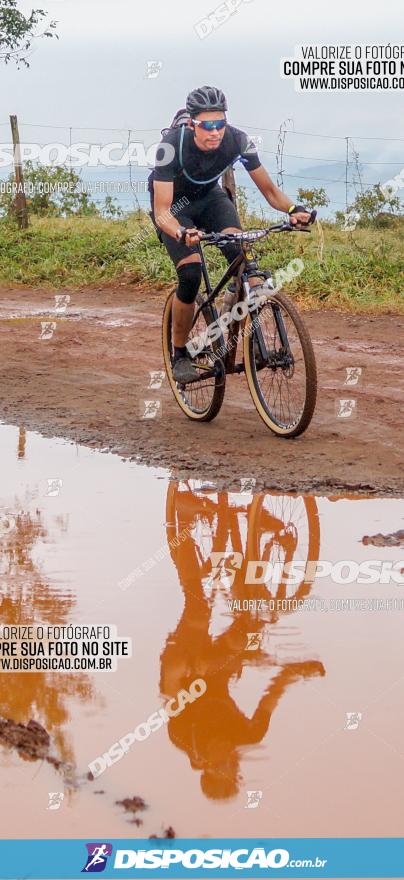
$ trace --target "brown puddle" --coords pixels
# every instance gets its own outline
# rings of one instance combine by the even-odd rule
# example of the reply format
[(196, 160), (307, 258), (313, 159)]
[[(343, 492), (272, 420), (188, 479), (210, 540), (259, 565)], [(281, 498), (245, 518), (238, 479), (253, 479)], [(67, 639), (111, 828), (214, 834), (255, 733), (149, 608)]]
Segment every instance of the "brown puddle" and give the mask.
[[(132, 637), (132, 659), (119, 660), (118, 671), (1, 673), (0, 746), (4, 799), (2, 838), (165, 836), (174, 829), (177, 837), (285, 837), (402, 836), (404, 685), (404, 586), (384, 568), (381, 583), (357, 583), (356, 563), (404, 563), (402, 540), (388, 540), (404, 528), (404, 510), (401, 500), (317, 498), (253, 492), (217, 493), (212, 485), (168, 482), (166, 472), (141, 467), (113, 456), (4, 426), (0, 428), (3, 473), (0, 518), (1, 625), (117, 625), (118, 635)], [(135, 741), (123, 757), (92, 781), (86, 778), (89, 765), (198, 678), (205, 682), (206, 692), (142, 741)], [(1, 738), (5, 720), (24, 736), (32, 719), (49, 737), (51, 762)], [(332, 572), (313, 581), (313, 566), (304, 574), (307, 561), (334, 565)], [(282, 584), (286, 564), (299, 563), (294, 583)], [(341, 560), (349, 561), (352, 583), (342, 583)], [(360, 604), (369, 600), (392, 601), (391, 609)], [(363, 543), (364, 535), (388, 538)], [(271, 579), (267, 563), (275, 566)]]
[(50, 293), (49, 298), (51, 304), (46, 308), (41, 304), (34, 308), (23, 303), (3, 301), (0, 306), (0, 321), (38, 321), (39, 328), (41, 319), (49, 321), (79, 321), (83, 319), (92, 321), (110, 327), (120, 327), (133, 326), (146, 321), (151, 325), (159, 327), (160, 323), (157, 318), (153, 319), (149, 313), (139, 312), (137, 316), (133, 317), (133, 307), (116, 307), (112, 316), (110, 308), (101, 306), (93, 307), (87, 305), (84, 307), (68, 305), (60, 309), (56, 308), (53, 297)]

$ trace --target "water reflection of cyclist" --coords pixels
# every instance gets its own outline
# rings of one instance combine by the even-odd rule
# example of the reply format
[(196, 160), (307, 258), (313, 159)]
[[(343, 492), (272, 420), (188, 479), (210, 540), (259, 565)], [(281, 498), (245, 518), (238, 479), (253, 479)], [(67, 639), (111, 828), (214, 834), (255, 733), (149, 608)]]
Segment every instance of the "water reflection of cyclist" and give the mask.
[[(207, 684), (206, 694), (168, 722), (168, 730), (171, 741), (180, 749), (187, 753), (193, 769), (202, 770), (201, 787), (206, 796), (213, 799), (235, 796), (239, 790), (241, 779), (239, 767), (241, 747), (258, 745), (267, 733), (273, 712), (288, 686), (299, 679), (326, 674), (323, 666), (319, 661), (286, 662), (272, 678), (250, 719), (240, 708), (230, 694), (230, 683), (239, 679), (244, 668), (253, 665), (268, 668), (278, 665), (259, 643), (257, 650), (247, 650), (248, 633), (254, 632), (260, 636), (267, 622), (263, 616), (244, 611), (237, 613), (228, 629), (216, 638), (209, 633), (213, 606), (203, 589), (202, 575), (205, 567), (194, 537), (189, 535), (171, 554), (177, 569), (185, 603), (182, 616), (174, 632), (170, 634), (161, 657), (161, 672), (160, 687), (163, 694), (173, 697), (182, 688), (187, 688), (192, 680), (201, 676)], [(177, 528), (182, 530), (196, 523), (195, 509), (191, 509), (188, 498), (187, 512), (176, 509)], [(231, 591), (240, 597), (242, 572), (237, 571)], [(202, 505), (201, 499), (194, 496), (196, 504)]]

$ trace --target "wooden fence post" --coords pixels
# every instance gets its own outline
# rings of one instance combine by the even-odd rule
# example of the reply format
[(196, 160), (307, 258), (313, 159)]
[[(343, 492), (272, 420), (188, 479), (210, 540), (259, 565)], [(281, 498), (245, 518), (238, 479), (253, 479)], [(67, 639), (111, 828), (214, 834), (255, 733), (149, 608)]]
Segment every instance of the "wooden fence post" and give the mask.
[(222, 187), (227, 193), (229, 197), (237, 209), (236, 185), (234, 171), (231, 165), (224, 173), (222, 176)]
[(15, 175), (17, 190), (14, 201), (14, 209), (17, 217), (18, 227), (25, 230), (28, 226), (28, 216), (25, 192), (24, 187), (23, 171), (22, 167), (18, 123), (16, 115), (10, 115), (10, 120), (14, 150), (13, 148)]

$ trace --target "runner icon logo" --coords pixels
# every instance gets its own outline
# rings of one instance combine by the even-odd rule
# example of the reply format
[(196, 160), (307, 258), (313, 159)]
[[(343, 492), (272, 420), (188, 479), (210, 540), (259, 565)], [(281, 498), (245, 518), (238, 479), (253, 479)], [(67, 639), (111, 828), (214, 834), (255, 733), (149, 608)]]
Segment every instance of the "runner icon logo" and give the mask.
[(142, 401), (144, 406), (144, 410), (141, 414), (141, 419), (153, 419), (157, 416), (161, 416), (161, 401), (157, 400), (146, 400)]
[(146, 78), (150, 79), (158, 77), (161, 71), (163, 65), (162, 61), (155, 61), (147, 61), (146, 72)]
[(160, 389), (163, 381), (165, 377), (165, 371), (161, 370), (157, 371), (149, 371), (150, 379), (149, 383), (148, 388), (155, 389)]
[(47, 483), (48, 481), (47, 497), (55, 497), (59, 496), (63, 483), (62, 479), (58, 478), (48, 478)]
[(86, 847), (88, 855), (86, 863), (81, 872), (103, 872), (106, 866), (108, 857), (112, 854), (112, 844), (108, 843), (87, 843)]
[(61, 313), (66, 312), (68, 304), (70, 303), (70, 295), (64, 294), (59, 295), (55, 294), (55, 311)]
[(249, 809), (254, 809), (258, 807), (262, 798), (263, 794), (262, 790), (247, 790), (247, 803), (244, 808)]
[(251, 651), (259, 649), (262, 639), (262, 632), (254, 632), (252, 633), (247, 633), (247, 642), (246, 649)]
[(343, 730), (356, 730), (359, 726), (359, 724), (362, 719), (362, 712), (346, 712), (346, 722)]
[(346, 367), (346, 378), (344, 384), (345, 386), (352, 385), (356, 385), (360, 380), (362, 373), (362, 367)]
[(41, 339), (49, 339), (53, 337), (54, 330), (56, 329), (56, 322), (52, 321), (41, 321), (41, 329), (39, 337)]
[(251, 493), (256, 485), (256, 479), (252, 477), (246, 478), (240, 478), (240, 493)]
[(357, 401), (354, 399), (341, 399), (336, 402), (337, 417), (345, 419), (352, 417), (356, 412), (356, 405)]
[(60, 808), (61, 804), (64, 799), (64, 792), (49, 792), (49, 801), (48, 805), (46, 809), (51, 810), (57, 810)]

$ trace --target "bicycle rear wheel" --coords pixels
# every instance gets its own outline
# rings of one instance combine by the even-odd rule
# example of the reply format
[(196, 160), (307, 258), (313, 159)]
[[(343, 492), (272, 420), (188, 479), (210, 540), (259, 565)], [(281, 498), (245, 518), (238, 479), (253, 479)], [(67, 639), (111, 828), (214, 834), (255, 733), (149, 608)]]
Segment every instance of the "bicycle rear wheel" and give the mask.
[[(303, 433), (310, 423), (315, 409), (317, 390), (317, 378), (315, 358), (313, 348), (307, 328), (295, 305), (285, 293), (277, 292), (272, 296), (257, 310), (247, 315), (244, 331), (244, 358), (247, 381), (252, 398), (258, 412), (265, 423), (275, 434), (288, 438), (295, 437)], [(268, 354), (264, 362), (257, 354), (258, 339), (260, 332)]]
[[(226, 376), (223, 362), (218, 353), (220, 348), (224, 344), (222, 335), (214, 342), (207, 342), (203, 350), (194, 360), (195, 366), (200, 370), (201, 380), (184, 386), (176, 382), (172, 373), (172, 311), (174, 292), (169, 295), (163, 312), (162, 333), (162, 342), (164, 362), (168, 379), (175, 398), (182, 411), (192, 420), (201, 421), (211, 421), (219, 412), (223, 402), (225, 391), (225, 380)], [(212, 309), (209, 305), (200, 312), (196, 322), (191, 331), (190, 340), (202, 336), (208, 326), (216, 320)], [(215, 373), (208, 378), (203, 378), (204, 372)], [(198, 293), (197, 306), (203, 301)]]

